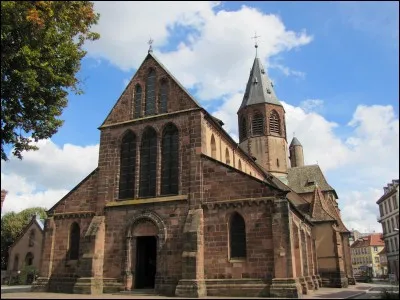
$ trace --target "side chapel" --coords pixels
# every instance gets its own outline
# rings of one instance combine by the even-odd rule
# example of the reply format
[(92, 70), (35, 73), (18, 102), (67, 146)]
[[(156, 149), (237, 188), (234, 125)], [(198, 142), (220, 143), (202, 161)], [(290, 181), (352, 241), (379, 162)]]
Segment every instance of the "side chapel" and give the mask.
[(156, 293), (183, 297), (230, 296), (299, 297), (323, 286), (343, 288), (355, 283), (351, 265), (349, 241), (350, 232), (343, 224), (337, 202), (338, 196), (327, 181), (318, 165), (304, 165), (303, 147), (297, 138), (293, 138), (288, 148), (284, 108), (275, 93), (273, 86), (259, 58), (255, 57), (241, 105), (238, 109), (239, 144), (224, 130), (222, 121), (214, 117), (201, 106), (150, 51), (101, 126), (98, 167), (49, 210), (45, 228), (40, 276), (33, 286), (34, 290), (95, 294), (142, 289), (153, 289)]

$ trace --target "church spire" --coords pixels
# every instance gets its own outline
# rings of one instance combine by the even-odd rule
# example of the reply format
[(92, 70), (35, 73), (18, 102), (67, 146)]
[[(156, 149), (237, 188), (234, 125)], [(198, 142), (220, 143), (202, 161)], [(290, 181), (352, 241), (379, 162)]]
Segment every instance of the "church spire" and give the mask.
[[(282, 106), (277, 97), (274, 91), (272, 81), (268, 77), (263, 66), (261, 60), (257, 57), (257, 51), (250, 74), (240, 109), (250, 105), (263, 103), (267, 103)], [(258, 46), (256, 42), (256, 52)]]

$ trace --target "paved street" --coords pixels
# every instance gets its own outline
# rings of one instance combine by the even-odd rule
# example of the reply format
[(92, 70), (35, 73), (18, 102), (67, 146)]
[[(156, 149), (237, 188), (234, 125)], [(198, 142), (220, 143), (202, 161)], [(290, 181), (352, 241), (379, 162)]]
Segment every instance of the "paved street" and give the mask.
[[(345, 289), (331, 288), (322, 288), (308, 295), (303, 295), (302, 299), (379, 299), (384, 289), (397, 290), (398, 293), (398, 286), (392, 286), (384, 282), (377, 282), (375, 283), (356, 283), (358, 284)], [(74, 294), (52, 293), (38, 293), (26, 292), (26, 286), (20, 288), (23, 292), (15, 292), (15, 288), (16, 287), (2, 287), (1, 298), (6, 299), (74, 299), (78, 298), (83, 299), (166, 299), (170, 298), (177, 299), (187, 299), (185, 298), (171, 297), (151, 295), (146, 295), (138, 293), (132, 294), (123, 293), (117, 294), (89, 295), (79, 295)], [(222, 299), (227, 297), (204, 297), (207, 299)], [(241, 297), (228, 297), (231, 299), (244, 299)], [(13, 288), (14, 288), (14, 292), (8, 292)], [(258, 299), (248, 297), (247, 299)]]

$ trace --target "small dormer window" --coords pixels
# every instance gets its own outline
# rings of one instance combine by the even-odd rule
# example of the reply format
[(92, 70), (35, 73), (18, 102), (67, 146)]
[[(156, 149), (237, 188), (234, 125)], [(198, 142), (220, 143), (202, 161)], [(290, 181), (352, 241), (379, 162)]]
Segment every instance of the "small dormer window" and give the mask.
[(254, 84), (258, 84), (258, 81), (256, 77), (255, 77), (253, 82)]
[(264, 74), (265, 74), (265, 70), (263, 69), (261, 69), (261, 73)]
[(267, 90), (266, 90), (268, 94), (271, 94), (271, 91), (268, 87)]

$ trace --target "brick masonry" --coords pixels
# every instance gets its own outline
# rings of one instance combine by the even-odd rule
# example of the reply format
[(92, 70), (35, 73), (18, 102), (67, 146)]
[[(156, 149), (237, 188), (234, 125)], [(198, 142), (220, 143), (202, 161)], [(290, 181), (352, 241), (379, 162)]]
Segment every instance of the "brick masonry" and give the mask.
[[(206, 141), (204, 123), (205, 118), (210, 119), (209, 115), (191, 98), (152, 55), (148, 55), (100, 128), (100, 143), (98, 167), (50, 210), (45, 229), (40, 277), (34, 286), (34, 290), (96, 294), (136, 289), (136, 262), (137, 238), (141, 236), (156, 236), (157, 242), (155, 289), (159, 294), (198, 297), (209, 295), (228, 296), (255, 296), (298, 297), (303, 292), (299, 280), (304, 274), (296, 274), (297, 265), (301, 263), (296, 257), (294, 249), (292, 222), (302, 223), (302, 228), (311, 234), (312, 225), (285, 196), (285, 192), (272, 183), (254, 177), (202, 153)], [(172, 122), (179, 130), (179, 195), (161, 196), (161, 145), (163, 129)], [(133, 93), (136, 85), (141, 84), (143, 96), (146, 92), (145, 81), (150, 68), (156, 71), (156, 91), (162, 80), (167, 80), (169, 91), (167, 112), (134, 119)], [(151, 198), (139, 199), (140, 144), (143, 133), (149, 126), (157, 132), (156, 195)], [(137, 142), (134, 199), (118, 199), (119, 191), (120, 147), (122, 137), (128, 129), (135, 134)], [(229, 219), (235, 211), (245, 219), (246, 247), (246, 257), (239, 260), (229, 258)], [(313, 282), (318, 280), (318, 263), (305, 264), (316, 250), (314, 242), (300, 249), (307, 272), (307, 285), (309, 289), (317, 288)], [(80, 259), (71, 261), (68, 256), (70, 227), (76, 221), (80, 227)], [(160, 93), (156, 92), (156, 111), (160, 106)], [(284, 111), (277, 110), (284, 123)], [(285, 124), (281, 127), (286, 140)], [(142, 117), (144, 110), (143, 100), (141, 109)], [(254, 168), (260, 168), (253, 162)], [(227, 135), (221, 130), (221, 135)]]

